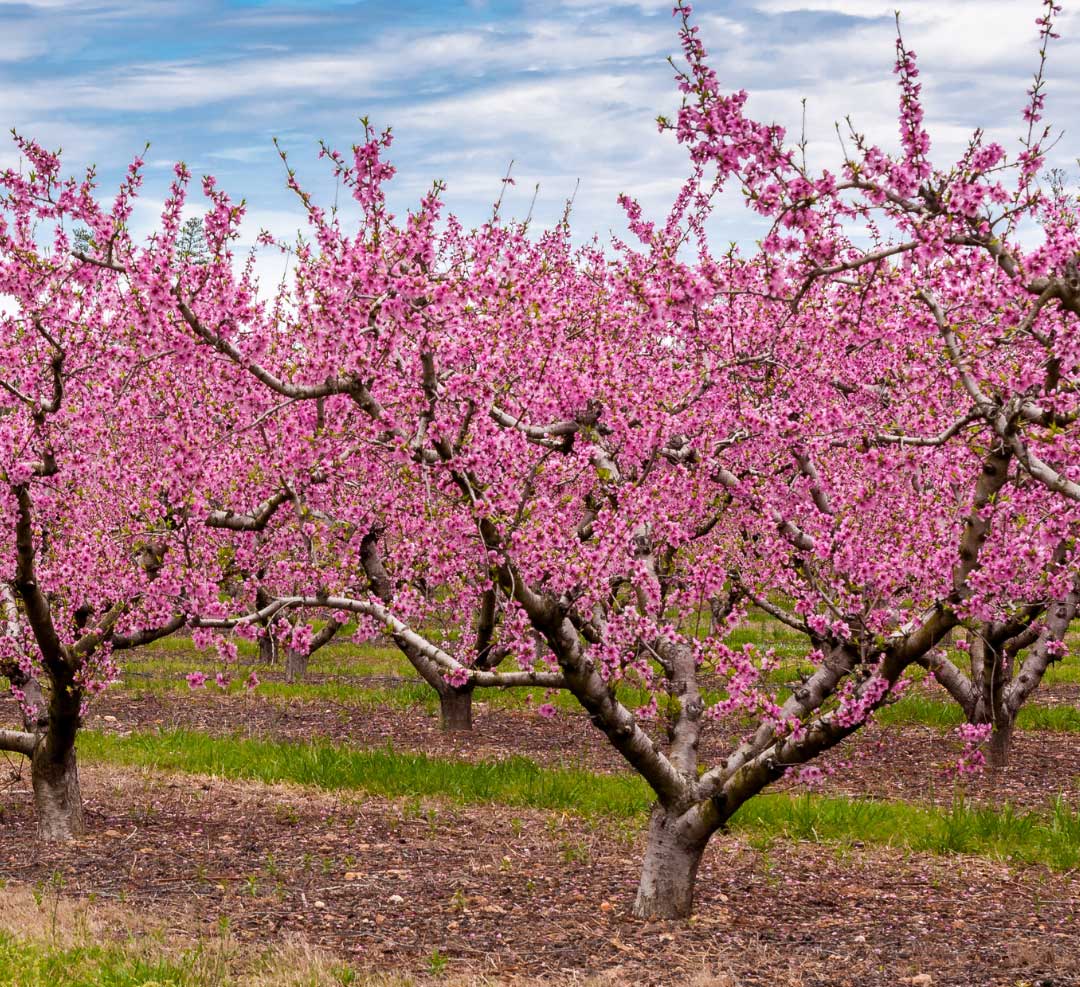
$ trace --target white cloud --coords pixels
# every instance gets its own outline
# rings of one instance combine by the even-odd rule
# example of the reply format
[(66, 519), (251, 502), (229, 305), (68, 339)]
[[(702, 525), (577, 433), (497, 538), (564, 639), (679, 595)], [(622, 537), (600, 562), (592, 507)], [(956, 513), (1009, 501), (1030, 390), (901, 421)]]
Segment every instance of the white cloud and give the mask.
[[(176, 28), (190, 17), (192, 43), (169, 36), (160, 57), (117, 63), (91, 57), (68, 68), (59, 58), (31, 73), (32, 56), (18, 63), (18, 78), (0, 72), (0, 122), (64, 147), (75, 162), (96, 160), (118, 172), (147, 137), (154, 138), (154, 179), (174, 157), (187, 159), (194, 170), (218, 172), (223, 186), (263, 207), (275, 225), (295, 230), (304, 219), (293, 215), (270, 136), (277, 132), (305, 182), (332, 201), (333, 181), (313, 153), (317, 136), (344, 148), (359, 137), (357, 117), (367, 111), (378, 125), (393, 124), (397, 138), (391, 156), (400, 170), (392, 199), (399, 210), (412, 204), (435, 176), (448, 180), (448, 203), (470, 222), (487, 214), (510, 157), (519, 184), (507, 194), (507, 208), (522, 215), (539, 180), (538, 218), (557, 218), (578, 177), (583, 182), (575, 208), (578, 229), (622, 227), (615, 194), (636, 191), (651, 212), (662, 212), (685, 172), (684, 152), (656, 131), (653, 118), (679, 104), (665, 56), (678, 51), (677, 22), (669, 16), (672, 0), (525, 0), (523, 12), (510, 18), (496, 5), (476, 1), (464, 16), (449, 14), (407, 33), (399, 19), (360, 21), (356, 13), (283, 4), (270, 10), (223, 11), (215, 24), (230, 28), (210, 43), (205, 29), (217, 0), (191, 0), (188, 14), (177, 0), (150, 6)], [(902, 6), (906, 42), (920, 54), (929, 126), (942, 160), (957, 152), (973, 128), (983, 124), (1002, 140), (1014, 137), (1036, 53), (1035, 3), (1017, 0), (757, 0), (752, 7), (700, 0), (695, 17), (723, 87), (750, 90), (749, 112), (797, 131), (805, 95), (811, 164), (834, 165), (840, 155), (833, 124), (847, 115), (875, 142), (895, 146), (896, 124), (892, 7)], [(39, 0), (6, 58), (24, 57), (64, 17), (88, 25), (79, 42), (91, 45), (103, 26), (126, 16), (153, 25), (143, 0), (117, 0), (89, 7), (70, 0)], [(1048, 117), (1069, 122), (1080, 107), (1080, 18), (1064, 16), (1050, 55)], [(725, 233), (742, 237), (755, 223), (735, 198), (720, 210)]]

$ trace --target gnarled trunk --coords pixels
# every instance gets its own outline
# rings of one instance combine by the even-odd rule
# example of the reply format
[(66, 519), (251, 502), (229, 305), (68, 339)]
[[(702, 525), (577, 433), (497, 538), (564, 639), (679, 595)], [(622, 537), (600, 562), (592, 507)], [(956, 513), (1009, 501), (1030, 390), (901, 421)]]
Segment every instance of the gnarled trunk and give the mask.
[[(968, 723), (975, 725), (989, 725), (992, 729), (986, 751), (988, 765), (993, 770), (999, 770), (1007, 766), (1014, 737), (1016, 715), (1003, 700), (1003, 696), (999, 693), (977, 703), (966, 712)], [(998, 702), (995, 709), (991, 704), (996, 698)]]
[(38, 821), (38, 837), (44, 841), (64, 842), (83, 834), (85, 827), (76, 756), (76, 740), (81, 721), (83, 692), (75, 683), (72, 668), (66, 664), (56, 664), (50, 671), (50, 680), (47, 725), (31, 757), (31, 778)]
[(289, 647), (286, 649), (285, 666), (285, 678), (287, 683), (301, 682), (305, 679), (311, 654), (305, 652), (301, 652)]
[(65, 842), (85, 833), (85, 825), (74, 743), (62, 745), (65, 749), (53, 751), (47, 738), (38, 745), (31, 759), (31, 777), (38, 823), (38, 838), (44, 841)]
[(633, 914), (640, 918), (678, 919), (687, 918), (691, 914), (697, 873), (708, 838), (690, 838), (680, 824), (679, 817), (658, 805), (654, 809), (650, 818), (646, 848), (638, 891), (633, 907)]
[(442, 731), (470, 731), (472, 727), (472, 709), (473, 687), (469, 685), (461, 688), (455, 688), (447, 686), (439, 691), (440, 703), (440, 719)]

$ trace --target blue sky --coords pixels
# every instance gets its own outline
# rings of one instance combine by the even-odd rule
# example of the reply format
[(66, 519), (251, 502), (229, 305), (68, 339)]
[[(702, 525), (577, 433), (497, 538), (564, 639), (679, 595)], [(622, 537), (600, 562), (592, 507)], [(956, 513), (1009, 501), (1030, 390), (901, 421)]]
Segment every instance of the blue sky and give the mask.
[[(0, 122), (64, 150), (70, 164), (97, 163), (106, 188), (149, 140), (146, 202), (138, 221), (150, 228), (174, 160), (185, 159), (196, 173), (213, 172), (224, 187), (249, 201), (251, 236), (262, 226), (284, 235), (301, 224), (270, 139), (279, 137), (304, 182), (332, 200), (334, 187), (315, 155), (319, 138), (346, 151), (360, 133), (359, 116), (395, 128), (395, 207), (405, 209), (436, 177), (447, 181), (449, 206), (470, 223), (487, 214), (511, 158), (517, 183), (507, 202), (508, 211), (523, 215), (538, 181), (537, 221), (554, 222), (580, 179), (573, 220), (580, 233), (622, 228), (617, 193), (630, 192), (656, 213), (668, 202), (684, 171), (682, 153), (669, 137), (657, 135), (654, 118), (678, 105), (667, 56), (678, 49), (670, 0), (607, 3), (602, 0), (468, 0), (402, 3), (263, 0), (33, 0), (0, 6)], [(751, 112), (796, 128), (806, 96), (811, 157), (821, 165), (835, 163), (838, 148), (833, 123), (851, 113), (859, 129), (881, 142), (894, 143), (893, 6), (901, 5), (906, 40), (921, 56), (932, 130), (947, 149), (957, 149), (976, 125), (1009, 142), (1019, 133), (1019, 112), (1036, 58), (1035, 0), (702, 0), (696, 6), (706, 43), (725, 86), (751, 90)], [(1080, 118), (1080, 19), (1067, 10), (1051, 54), (1048, 117), (1067, 125)], [(752, 238), (753, 221), (733, 202), (723, 218), (725, 238)], [(1075, 172), (1080, 141), (1067, 132), (1057, 159)], [(0, 165), (18, 163), (9, 145), (0, 145)]]

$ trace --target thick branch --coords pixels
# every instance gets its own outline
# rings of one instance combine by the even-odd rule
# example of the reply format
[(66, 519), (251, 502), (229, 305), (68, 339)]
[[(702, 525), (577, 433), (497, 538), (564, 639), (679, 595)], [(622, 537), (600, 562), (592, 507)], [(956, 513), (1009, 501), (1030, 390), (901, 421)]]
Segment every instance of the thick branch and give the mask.
[(27, 732), (5, 729), (0, 729), (0, 750), (22, 754), (28, 758), (32, 757), (37, 746), (41, 739), (41, 735)]
[(208, 515), (206, 523), (209, 527), (237, 531), (263, 531), (280, 506), (291, 499), (292, 491), (286, 487), (260, 503), (251, 513), (244, 514), (226, 510), (215, 510)]
[(113, 650), (128, 650), (148, 644), (170, 635), (181, 629), (186, 622), (186, 617), (182, 614), (176, 614), (166, 624), (153, 628), (143, 628), (126, 635), (112, 635), (111, 642)]
[(312, 385), (295, 384), (281, 379), (262, 366), (249, 360), (230, 342), (204, 325), (187, 303), (177, 293), (177, 304), (183, 319), (197, 336), (275, 392), (285, 397), (299, 399), (313, 399), (349, 393), (355, 382), (347, 377), (329, 378), (320, 384)]
[(1017, 676), (1005, 691), (1004, 703), (1010, 715), (1015, 716), (1030, 694), (1037, 688), (1050, 664), (1057, 659), (1057, 649), (1063, 641), (1071, 623), (1080, 608), (1080, 576), (1075, 576), (1071, 589), (1064, 599), (1059, 601), (1049, 609), (1043, 629), (1036, 644), (1031, 648)]
[(23, 601), (28, 622), (37, 642), (44, 666), (51, 672), (59, 671), (64, 659), (60, 640), (53, 622), (49, 601), (37, 583), (35, 567), (35, 552), (33, 540), (32, 503), (28, 488), (24, 483), (13, 488), (18, 507), (18, 516), (16, 524), (16, 546), (17, 560), (14, 587)]

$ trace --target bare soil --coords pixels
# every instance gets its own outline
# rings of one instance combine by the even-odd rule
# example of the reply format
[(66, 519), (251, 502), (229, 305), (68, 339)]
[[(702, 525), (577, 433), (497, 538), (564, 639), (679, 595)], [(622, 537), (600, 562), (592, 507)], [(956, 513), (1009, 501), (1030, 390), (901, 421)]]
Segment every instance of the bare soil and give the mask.
[(360, 969), (413, 971), (423, 980), (445, 956), (447, 974), (531, 975), (562, 985), (600, 974), (619, 984), (666, 985), (693, 982), (728, 987), (871, 987), (902, 984), (966, 987), (1063, 987), (1080, 983), (1080, 876), (1007, 866), (976, 858), (938, 858), (867, 848), (842, 852), (809, 844), (775, 844), (765, 852), (731, 837), (714, 839), (702, 866), (696, 917), (689, 923), (641, 922), (628, 915), (642, 847), (640, 833), (539, 812), (341, 797), (287, 786), (266, 786), (88, 766), (82, 771), (92, 833), (72, 846), (34, 846), (32, 810), (26, 777), (5, 789), (0, 820), (0, 877), (16, 886), (38, 888), (46, 922), (49, 896), (111, 900), (171, 913), (172, 935), (197, 939), (227, 926), (239, 939), (261, 945), (293, 936), (336, 952)]

